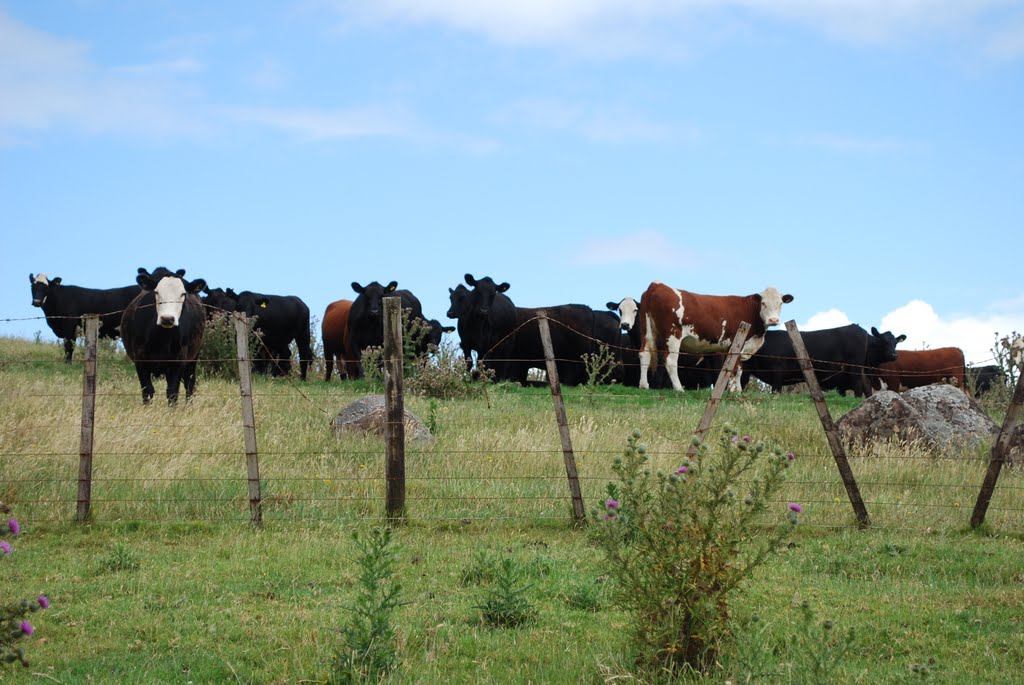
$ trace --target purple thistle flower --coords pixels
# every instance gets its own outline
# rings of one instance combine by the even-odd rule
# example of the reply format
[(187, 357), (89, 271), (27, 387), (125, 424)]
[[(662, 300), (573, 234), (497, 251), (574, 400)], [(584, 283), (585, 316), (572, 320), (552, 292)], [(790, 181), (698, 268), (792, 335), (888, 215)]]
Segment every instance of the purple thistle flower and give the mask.
[(12, 548), (10, 544), (5, 540), (0, 541), (0, 550), (4, 554), (12, 554)]
[(749, 443), (751, 440), (752, 439), (748, 436), (744, 436), (742, 439), (744, 442)]
[(612, 499), (608, 499), (606, 502), (606, 507), (610, 509), (617, 509), (619, 506), (619, 502), (616, 500)]
[(739, 437), (735, 435), (731, 437), (731, 441), (734, 443), (738, 443), (739, 439)]
[(792, 452), (788, 452), (786, 456), (788, 460), (792, 461), (793, 460), (796, 458), (794, 453)]
[(17, 520), (13, 518), (8, 520), (8, 525), (12, 535), (16, 536), (20, 534), (20, 528), (19, 524)]
[(50, 607), (50, 603), (48, 599), (45, 595), (40, 595), (37, 600), (41, 609), (47, 609)]
[(788, 508), (792, 511), (798, 513), (802, 512), (802, 508), (799, 504), (795, 503), (789, 503)]
[(687, 466), (683, 465), (677, 469), (675, 473), (678, 474), (683, 474), (687, 472), (688, 470)]
[(20, 628), (23, 634), (27, 636), (31, 636), (33, 634), (34, 630), (31, 624), (26, 621), (22, 621), (20, 624)]

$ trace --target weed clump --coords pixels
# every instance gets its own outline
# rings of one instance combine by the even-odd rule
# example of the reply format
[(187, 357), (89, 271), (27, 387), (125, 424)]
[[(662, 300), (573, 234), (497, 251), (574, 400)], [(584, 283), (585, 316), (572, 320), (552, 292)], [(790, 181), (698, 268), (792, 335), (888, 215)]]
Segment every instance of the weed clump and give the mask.
[(614, 580), (613, 603), (631, 614), (633, 639), (638, 665), (645, 673), (709, 673), (730, 631), (730, 598), (739, 590), (743, 581), (773, 556), (791, 526), (795, 525), (802, 507), (794, 503), (785, 510), (785, 522), (763, 533), (763, 514), (779, 492), (794, 455), (739, 434), (726, 427), (714, 449), (696, 439), (696, 459), (685, 459), (673, 473), (652, 473), (638, 431), (631, 435), (622, 457), (611, 466), (619, 481), (607, 485), (607, 498), (594, 513), (593, 539), (607, 559), (607, 572)]

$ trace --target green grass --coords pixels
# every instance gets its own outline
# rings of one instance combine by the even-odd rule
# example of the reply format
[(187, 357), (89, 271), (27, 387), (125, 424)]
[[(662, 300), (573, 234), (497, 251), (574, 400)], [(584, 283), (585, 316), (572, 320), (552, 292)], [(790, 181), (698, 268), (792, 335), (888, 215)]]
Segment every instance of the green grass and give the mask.
[[(0, 682), (131, 683), (290, 683), (325, 679), (356, 576), (351, 528), (380, 522), (383, 511), (383, 440), (331, 433), (330, 420), (337, 411), (367, 390), (361, 384), (257, 378), (254, 393), (266, 522), (263, 530), (250, 530), (238, 387), (202, 378), (194, 402), (170, 410), (159, 400), (143, 408), (134, 371), (113, 349), (100, 350), (92, 524), (74, 525), (82, 382), (80, 363), (65, 366), (57, 345), (0, 339), (0, 498), (13, 506), (24, 530), (11, 557), (0, 562), (2, 599), (48, 593), (53, 608), (32, 618), (39, 632), (27, 643), (33, 667), (0, 669)], [(756, 611), (779, 640), (793, 627), (796, 606), (807, 598), (820, 616), (856, 630), (856, 643), (842, 670), (844, 683), (915, 682), (909, 665), (936, 658), (932, 683), (1005, 683), (1018, 681), (1024, 654), (1024, 502), (1020, 472), (1004, 470), (983, 533), (968, 532), (967, 523), (985, 468), (985, 453), (934, 455), (914, 446), (886, 445), (850, 457), (874, 526), (859, 532), (812, 405), (806, 396), (747, 395), (725, 399), (716, 420), (794, 451), (798, 456), (778, 509), (799, 501), (805, 509), (789, 546), (748, 585), (734, 612), (740, 622)], [(487, 398), (436, 402), (437, 439), (430, 447), (411, 446), (407, 458), (409, 523), (396, 533), (395, 548), (404, 603), (397, 616), (399, 665), (395, 683), (597, 683), (622, 677), (628, 664), (626, 618), (593, 590), (607, 581), (600, 556), (571, 522), (571, 510), (551, 398), (543, 389), (491, 386)], [(628, 387), (587, 392), (565, 388), (567, 411), (588, 510), (600, 500), (611, 465), (632, 429), (640, 430), (657, 469), (677, 466), (707, 400), (707, 393), (642, 392)], [(480, 559), (515, 558), (537, 615), (516, 629), (491, 629), (480, 620), (481, 593), (491, 586)], [(829, 405), (836, 419), (860, 401), (829, 395)], [(410, 397), (409, 408), (425, 419), (430, 401)]]

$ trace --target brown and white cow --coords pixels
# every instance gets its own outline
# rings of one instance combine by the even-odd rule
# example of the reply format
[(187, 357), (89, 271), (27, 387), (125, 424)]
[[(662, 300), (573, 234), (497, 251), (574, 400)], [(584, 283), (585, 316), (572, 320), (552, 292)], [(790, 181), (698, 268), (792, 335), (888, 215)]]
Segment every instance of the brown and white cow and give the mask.
[[(640, 298), (639, 323), (641, 332), (639, 388), (649, 388), (647, 372), (651, 365), (657, 366), (657, 352), (659, 339), (665, 341), (667, 352), (665, 364), (674, 389), (683, 390), (678, 375), (678, 353), (704, 354), (728, 351), (741, 321), (751, 323), (751, 329), (741, 351), (741, 361), (747, 359), (762, 346), (767, 328), (779, 323), (782, 304), (794, 301), (791, 294), (782, 295), (775, 287), (768, 287), (762, 293), (745, 296), (718, 296), (698, 294), (673, 288), (655, 280)], [(741, 370), (738, 365), (736, 379)]]
[(887, 362), (879, 365), (877, 378), (872, 382), (876, 390), (881, 387), (879, 380), (890, 390), (896, 391), (939, 383), (948, 382), (966, 391), (965, 376), (965, 359), (963, 351), (955, 346), (926, 350), (900, 350), (895, 361)]

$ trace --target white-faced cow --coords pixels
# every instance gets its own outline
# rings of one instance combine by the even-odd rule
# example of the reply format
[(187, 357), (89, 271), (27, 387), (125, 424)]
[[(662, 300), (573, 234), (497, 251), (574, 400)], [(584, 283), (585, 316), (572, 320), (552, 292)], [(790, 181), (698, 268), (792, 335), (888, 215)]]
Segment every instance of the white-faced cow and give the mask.
[[(870, 378), (877, 375), (879, 365), (897, 359), (897, 344), (905, 340), (905, 335), (895, 336), (890, 332), (881, 333), (872, 326), (870, 334), (857, 324), (850, 324), (842, 327), (802, 332), (801, 336), (821, 390), (835, 389), (841, 394), (851, 389), (858, 398), (872, 395)], [(788, 331), (767, 331), (762, 347), (743, 364), (743, 387), (751, 374), (778, 392), (786, 385), (804, 382), (804, 376)]]
[(30, 274), (32, 305), (41, 308), (51, 329), (64, 343), (65, 363), (71, 363), (75, 343), (83, 315), (100, 315), (99, 336), (114, 339), (120, 336), (119, 329), (123, 311), (140, 292), (139, 286), (135, 285), (110, 289), (94, 289), (62, 284), (61, 277), (50, 278), (41, 273), (37, 275)]
[(124, 311), (121, 323), (121, 331), (127, 356), (134, 362), (142, 391), (143, 402), (149, 404), (154, 394), (153, 377), (165, 376), (167, 383), (167, 397), (169, 404), (176, 404), (180, 386), (184, 382), (187, 400), (194, 394), (196, 380), (196, 367), (206, 322), (206, 317), (198, 294), (206, 285), (203, 279), (184, 280), (185, 269), (172, 272), (161, 266), (151, 274), (141, 267), (138, 271), (137, 281), (141, 290)]
[[(667, 352), (665, 364), (674, 390), (683, 390), (678, 375), (678, 356), (681, 351), (696, 354), (708, 354), (728, 351), (741, 321), (749, 323), (751, 328), (740, 354), (741, 361), (747, 359), (757, 351), (763, 343), (767, 328), (778, 324), (782, 305), (793, 301), (793, 295), (783, 295), (774, 287), (766, 288), (762, 293), (745, 296), (724, 296), (702, 295), (674, 288), (657, 281), (651, 283), (641, 298), (639, 313), (641, 332), (639, 388), (648, 388), (648, 370), (652, 364), (657, 365), (659, 341), (665, 341)], [(742, 371), (738, 365), (737, 378)]]
[(310, 314), (308, 306), (297, 296), (269, 295), (248, 291), (237, 294), (234, 310), (254, 319), (253, 330), (260, 335), (259, 350), (253, 358), (253, 369), (259, 373), (270, 373), (275, 376), (289, 375), (291, 360), (290, 344), (294, 341), (298, 351), (301, 380), (306, 381), (308, 367), (314, 358), (311, 345)]
[(1019, 369), (1024, 369), (1024, 336), (1015, 339), (1011, 345), (1011, 358), (1018, 368)]

